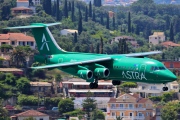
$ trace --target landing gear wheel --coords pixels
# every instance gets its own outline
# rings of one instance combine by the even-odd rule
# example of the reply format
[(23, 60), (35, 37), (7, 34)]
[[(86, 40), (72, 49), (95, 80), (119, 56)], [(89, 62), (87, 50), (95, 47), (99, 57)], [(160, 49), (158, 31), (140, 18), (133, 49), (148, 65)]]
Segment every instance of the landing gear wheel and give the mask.
[(168, 91), (168, 87), (163, 87), (163, 91)]
[(92, 81), (89, 85), (90, 89), (98, 88), (98, 83), (92, 83)]
[(120, 85), (121, 83), (121, 81), (113, 80), (112, 79), (112, 84), (115, 85)]

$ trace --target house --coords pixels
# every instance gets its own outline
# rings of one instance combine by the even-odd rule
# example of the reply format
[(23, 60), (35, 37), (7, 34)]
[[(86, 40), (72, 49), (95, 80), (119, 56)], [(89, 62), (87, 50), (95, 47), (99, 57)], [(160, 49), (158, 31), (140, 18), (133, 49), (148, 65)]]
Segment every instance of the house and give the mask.
[(36, 120), (49, 120), (49, 116), (48, 115), (35, 110), (29, 110), (18, 114), (16, 114), (12, 116), (11, 115), (11, 120), (23, 120), (27, 118), (32, 117)]
[(47, 96), (51, 94), (52, 92), (51, 93), (52, 83), (44, 82), (30, 82), (31, 88), (30, 86), (30, 91), (34, 93), (38, 93), (42, 96)]
[(173, 82), (168, 83), (165, 85), (169, 88), (168, 91), (163, 91), (162, 89), (164, 86), (164, 84), (156, 84), (142, 83), (138, 83), (137, 82), (138, 86), (137, 88), (130, 88), (130, 91), (133, 93), (137, 93), (137, 92), (141, 94), (141, 96), (147, 98), (149, 96), (161, 96), (164, 92), (173, 91), (177, 93), (178, 91), (179, 93), (179, 84), (175, 81)]
[(16, 75), (23, 75), (23, 70), (22, 69), (14, 68), (0, 68), (0, 72), (7, 73), (12, 73)]
[(153, 103), (150, 99), (142, 98), (141, 98), (139, 94), (134, 94), (130, 93), (130, 94), (125, 93), (117, 98), (111, 98), (108, 103), (107, 112), (106, 120), (115, 120), (117, 116), (118, 117), (123, 117), (123, 120), (150, 120), (151, 117), (153, 117)]
[(149, 36), (149, 43), (154, 44), (152, 45), (156, 45), (160, 43), (161, 42), (165, 41), (165, 37), (164, 32), (154, 32), (153, 35)]
[(65, 36), (70, 35), (74, 35), (76, 31), (77, 34), (78, 32), (78, 30), (68, 29), (64, 29), (60, 31), (61, 36), (62, 35), (67, 35)]
[(114, 38), (113, 38), (111, 42), (111, 44), (114, 42), (118, 42), (123, 39), (127, 40), (126, 41), (126, 42), (130, 42), (131, 44), (134, 48), (138, 48), (139, 46), (139, 45), (135, 39), (133, 37), (129, 36), (119, 36)]
[(101, 79), (98, 83), (98, 88), (96, 89), (90, 89), (89, 86), (89, 82), (87, 82), (81, 79), (79, 79), (73, 78), (75, 79), (71, 79), (68, 81), (63, 81), (61, 87), (62, 85), (63, 91), (65, 96), (71, 97), (72, 96), (75, 98), (74, 103), (74, 107), (77, 108), (82, 108), (82, 105), (84, 98), (85, 100), (88, 92), (94, 93), (93, 94), (92, 98), (96, 100), (97, 104), (97, 107), (100, 109), (106, 109), (107, 107), (107, 103), (111, 97), (116, 97), (117, 92), (117, 88), (114, 86), (113, 86), (111, 81), (101, 81)]
[(12, 46), (15, 47), (20, 45), (21, 46), (25, 46), (29, 45), (32, 49), (35, 49), (36, 47), (36, 43), (34, 39), (35, 38), (22, 33), (8, 33), (6, 34), (0, 34), (0, 46), (4, 44), (7, 44)]
[(167, 48), (172, 47), (180, 47), (180, 44), (173, 43), (172, 41), (165, 41), (167, 42), (162, 42), (161, 45)]
[(34, 12), (33, 9), (26, 7), (20, 6), (22, 7), (15, 7), (11, 9), (12, 15), (16, 16), (19, 15), (26, 15), (26, 17), (28, 17), (32, 15), (33, 15)]
[(18, 7), (23, 7), (21, 6), (25, 7), (29, 7), (29, 0), (17, 0), (16, 3), (17, 8)]

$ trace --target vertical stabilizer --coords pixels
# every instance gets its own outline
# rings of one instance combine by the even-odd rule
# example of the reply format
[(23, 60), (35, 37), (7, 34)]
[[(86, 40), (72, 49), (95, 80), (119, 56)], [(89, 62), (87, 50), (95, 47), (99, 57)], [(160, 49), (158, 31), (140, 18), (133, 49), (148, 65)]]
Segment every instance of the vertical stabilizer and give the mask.
[(25, 28), (31, 28), (33, 32), (33, 33), (37, 46), (40, 53), (40, 54), (45, 55), (59, 54), (63, 54), (67, 52), (65, 51), (61, 48), (60, 48), (50, 31), (48, 27), (49, 26), (60, 24), (60, 23), (43, 24), (41, 23), (34, 23), (28, 26), (11, 27), (6, 28), (8, 29), (12, 29)]

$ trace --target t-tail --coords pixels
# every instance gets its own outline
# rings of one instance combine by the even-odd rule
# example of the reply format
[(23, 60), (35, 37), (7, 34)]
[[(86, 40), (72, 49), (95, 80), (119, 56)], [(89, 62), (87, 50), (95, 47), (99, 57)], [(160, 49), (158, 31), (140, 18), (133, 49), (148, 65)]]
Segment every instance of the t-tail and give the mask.
[(8, 29), (12, 29), (27, 28), (31, 28), (37, 45), (39, 51), (41, 55), (46, 55), (59, 54), (63, 54), (67, 52), (65, 51), (64, 50), (60, 48), (50, 31), (48, 27), (51, 26), (61, 24), (59, 23), (52, 23), (48, 24), (38, 23), (32, 23), (31, 25), (27, 26), (11, 27), (5, 28)]

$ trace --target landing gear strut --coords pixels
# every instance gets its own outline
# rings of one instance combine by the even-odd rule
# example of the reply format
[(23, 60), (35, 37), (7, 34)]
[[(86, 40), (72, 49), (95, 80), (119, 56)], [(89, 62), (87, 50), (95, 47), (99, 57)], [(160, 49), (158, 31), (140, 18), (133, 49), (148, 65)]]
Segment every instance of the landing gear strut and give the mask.
[(90, 89), (98, 88), (98, 78), (95, 78), (94, 82), (91, 82), (89, 85)]

